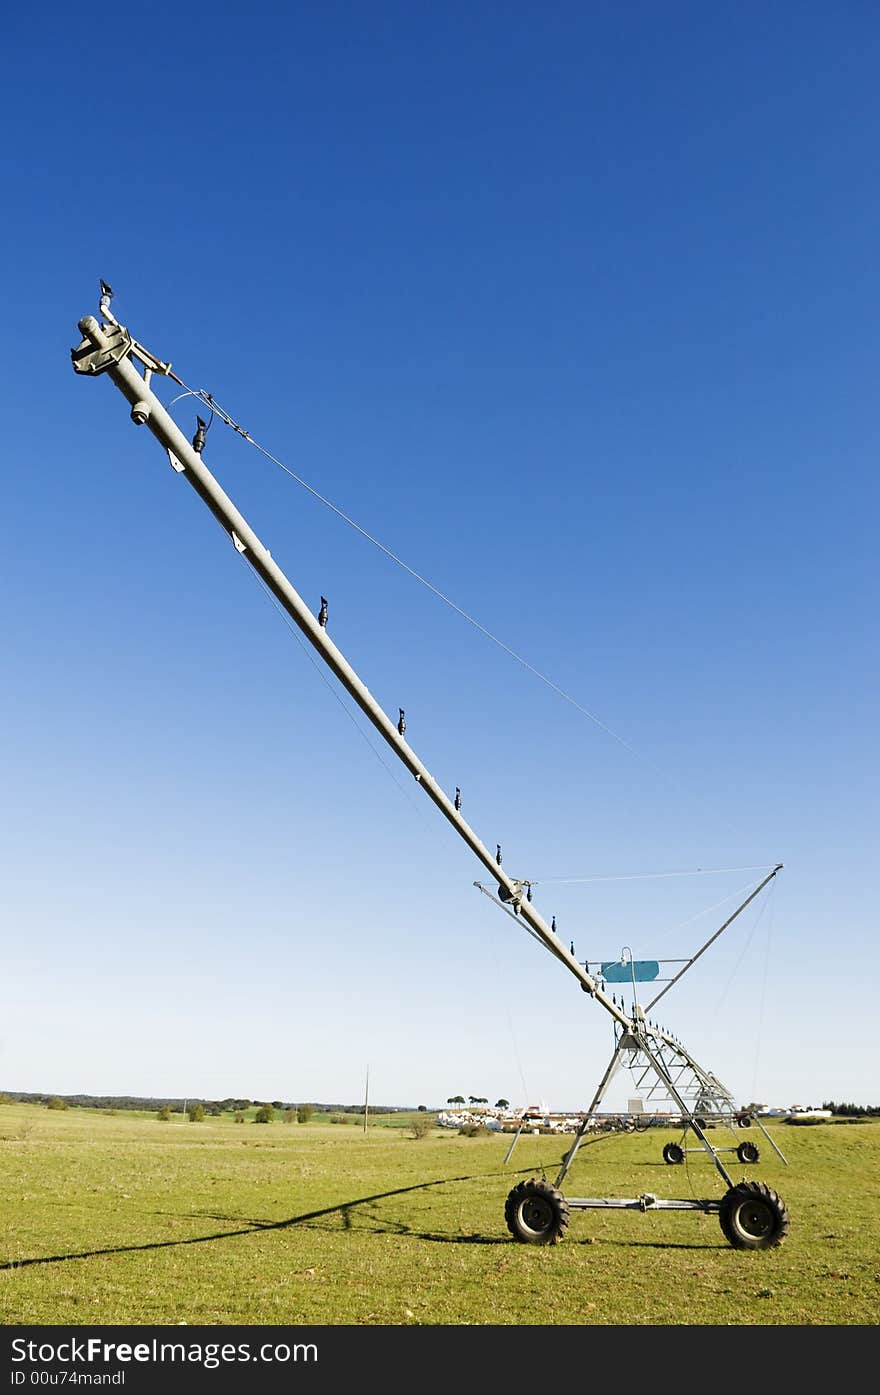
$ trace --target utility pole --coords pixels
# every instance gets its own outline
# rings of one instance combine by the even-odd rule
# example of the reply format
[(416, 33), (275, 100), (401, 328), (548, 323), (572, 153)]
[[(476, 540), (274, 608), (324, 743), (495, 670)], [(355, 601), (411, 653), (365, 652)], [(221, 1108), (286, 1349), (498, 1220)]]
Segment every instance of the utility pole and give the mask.
[(369, 1065), (367, 1065), (366, 1074), (365, 1092), (364, 1113), (364, 1134), (366, 1135), (368, 1127), (368, 1115), (369, 1093)]

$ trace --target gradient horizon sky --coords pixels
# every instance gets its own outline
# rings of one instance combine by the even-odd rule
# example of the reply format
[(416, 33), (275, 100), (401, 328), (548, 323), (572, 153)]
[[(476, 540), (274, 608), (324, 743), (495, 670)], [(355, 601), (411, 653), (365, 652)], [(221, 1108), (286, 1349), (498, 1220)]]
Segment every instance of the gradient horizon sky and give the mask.
[[(692, 955), (763, 873), (707, 870), (785, 864), (781, 875), (665, 1000), (660, 1020), (744, 1102), (877, 1104), (877, 713), (878, 11), (871, 5), (347, 4), (327, 4), (48, 9), (7, 16), (4, 258), (6, 299), (4, 682), (3, 995), (0, 1090), (337, 1101), (377, 1103), (438, 1106), (457, 1093), (583, 1108), (612, 1053), (611, 1022), (558, 963), (472, 887), (484, 871), (273, 610), (219, 528), (107, 379), (76, 378), (68, 356), (106, 278), (117, 317), (190, 386), (207, 389), (255, 439), (600, 721), (590, 721), (215, 418), (203, 458), (309, 605), (329, 598), (329, 633), (390, 715), (405, 708), (408, 741), (512, 874), (536, 880), (535, 903), (582, 959)], [(197, 409), (186, 397), (171, 409), (189, 435)], [(620, 1108), (634, 1088), (622, 1075), (607, 1103)], [(166, 404), (181, 390), (155, 378)]]

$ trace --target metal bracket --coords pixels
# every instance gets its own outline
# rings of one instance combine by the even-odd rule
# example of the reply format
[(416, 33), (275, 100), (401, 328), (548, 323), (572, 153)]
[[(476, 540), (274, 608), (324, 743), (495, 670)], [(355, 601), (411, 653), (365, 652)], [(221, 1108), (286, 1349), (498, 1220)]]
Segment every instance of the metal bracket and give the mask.
[(132, 338), (131, 343), (132, 354), (142, 363), (148, 372), (154, 371), (166, 376), (170, 375), (171, 363), (160, 360)]
[(126, 328), (120, 325), (108, 325), (103, 328), (103, 335), (107, 342), (106, 347), (97, 348), (89, 338), (84, 338), (78, 346), (70, 351), (74, 371), (79, 374), (95, 376), (102, 373), (128, 355), (133, 347), (133, 340)]
[(513, 890), (509, 892), (503, 883), (499, 885), (498, 898), (501, 902), (512, 907), (515, 914), (519, 914), (524, 892), (525, 882), (519, 879), (511, 879)]

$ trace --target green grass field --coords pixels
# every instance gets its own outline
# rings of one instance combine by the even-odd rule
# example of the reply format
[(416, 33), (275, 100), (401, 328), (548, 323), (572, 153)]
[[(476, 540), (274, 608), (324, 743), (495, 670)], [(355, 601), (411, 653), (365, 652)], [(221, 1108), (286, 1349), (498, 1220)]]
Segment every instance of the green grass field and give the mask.
[[(503, 1223), (504, 1198), (516, 1181), (536, 1174), (554, 1177), (565, 1144), (560, 1138), (524, 1136), (507, 1168), (502, 1163), (510, 1140), (501, 1136), (466, 1138), (438, 1130), (418, 1141), (402, 1127), (325, 1124), (235, 1124), (229, 1116), (200, 1123), (160, 1122), (150, 1115), (7, 1104), (0, 1107), (0, 1319), (5, 1324), (724, 1324), (876, 1324), (880, 1291), (878, 1192), (880, 1123), (772, 1130), (791, 1166), (784, 1168), (754, 1129), (746, 1135), (762, 1144), (761, 1162), (746, 1170), (728, 1153), (731, 1174), (767, 1181), (784, 1199), (791, 1217), (791, 1234), (778, 1250), (737, 1252), (724, 1241), (716, 1216), (687, 1212), (574, 1212), (564, 1243), (546, 1248), (516, 1244)], [(711, 1163), (701, 1155), (676, 1168), (662, 1163), (659, 1149), (674, 1134), (653, 1130), (641, 1134), (605, 1136), (584, 1146), (564, 1189), (569, 1195), (715, 1197), (724, 1189)]]

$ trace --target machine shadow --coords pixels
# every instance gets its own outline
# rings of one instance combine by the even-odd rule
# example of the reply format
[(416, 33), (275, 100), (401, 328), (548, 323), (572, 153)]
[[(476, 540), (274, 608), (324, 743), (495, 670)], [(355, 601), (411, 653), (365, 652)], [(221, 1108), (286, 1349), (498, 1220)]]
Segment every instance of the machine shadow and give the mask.
[[(253, 1234), (279, 1231), (341, 1215), (344, 1229), (353, 1229), (352, 1217), (362, 1208), (399, 1196), (420, 1192), (452, 1184), (483, 1180), (492, 1174), (479, 1173), (467, 1175), (439, 1178), (337, 1203), (331, 1206), (289, 1217), (279, 1221), (254, 1218), (244, 1218), (217, 1214), (197, 1213), (190, 1218), (226, 1221), (237, 1228), (180, 1239), (149, 1241), (137, 1244), (110, 1246), (46, 1256), (33, 1256), (0, 1263), (0, 1272), (20, 1270), (29, 1267), (104, 1256), (155, 1251), (207, 1244)], [(439, 1237), (429, 1235), (424, 1237), (404, 1224), (392, 1222), (375, 1228), (418, 1238), (434, 1239)], [(470, 1243), (507, 1243), (503, 1240), (479, 1236), (461, 1237), (451, 1236), (447, 1238)], [(181, 1214), (162, 1212), (157, 1215)]]
[[(205, 1245), (249, 1235), (286, 1230), (299, 1225), (328, 1230), (339, 1228), (327, 1224), (331, 1218), (340, 1217), (344, 1231), (357, 1229), (421, 1240), (433, 1244), (478, 1245), (511, 1245), (510, 1236), (421, 1230), (404, 1222), (371, 1214), (368, 1210), (389, 1199), (454, 1184), (486, 1180), (493, 1176), (533, 1175), (544, 1170), (539, 1167), (491, 1173), (481, 1173), (439, 1178), (360, 1197), (279, 1220), (206, 1212), (189, 1213), (189, 1219), (225, 1222), (234, 1228), (179, 1239), (148, 1241), (136, 1244), (109, 1246), (46, 1256), (35, 1256), (0, 1262), (0, 1272), (85, 1259)], [(676, 1242), (626, 1239), (618, 1242), (603, 1236), (601, 1244), (637, 1249), (658, 1249), (705, 1250), (714, 1246)], [(594, 1237), (588, 1236), (581, 1240), (569, 1234), (565, 1246), (594, 1244)], [(181, 1217), (181, 1212), (154, 1212), (158, 1215)]]

